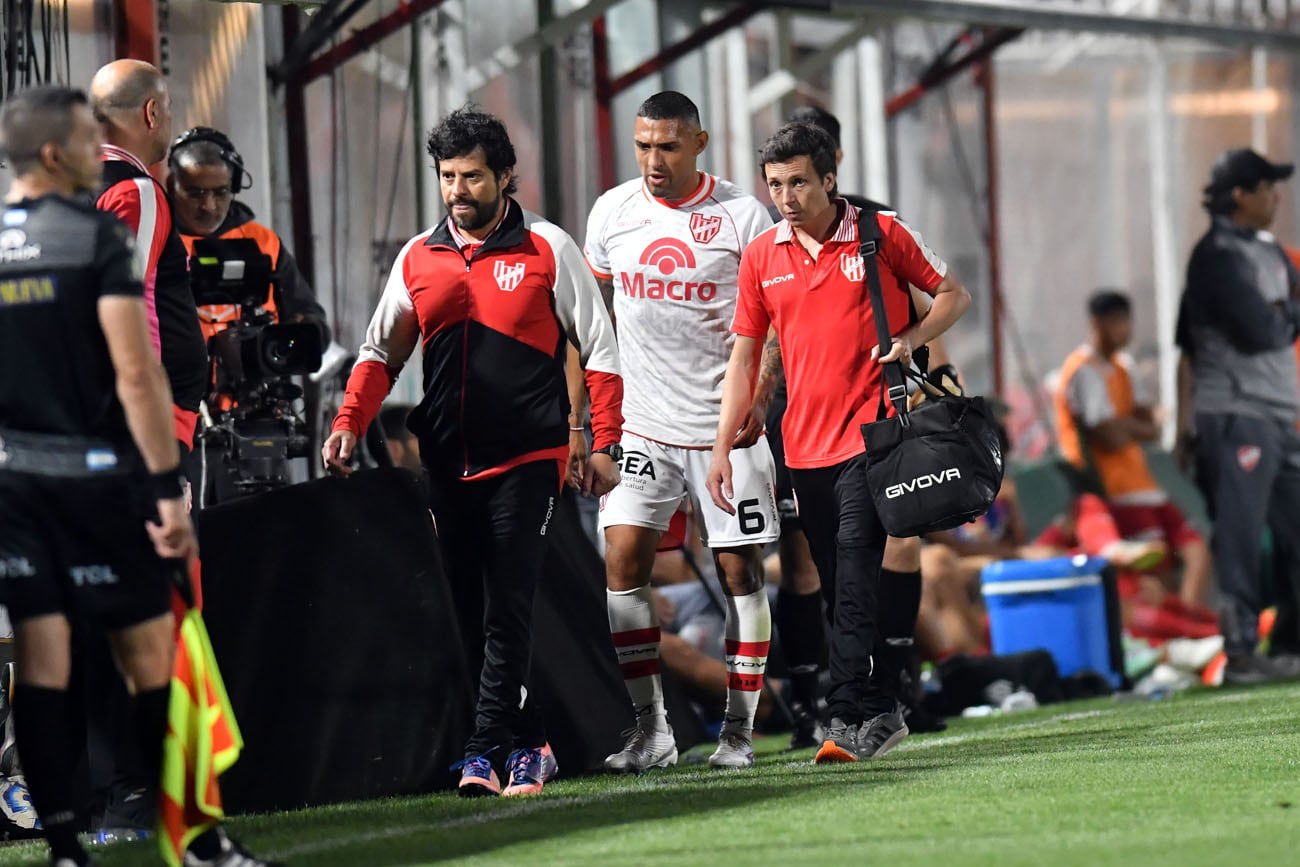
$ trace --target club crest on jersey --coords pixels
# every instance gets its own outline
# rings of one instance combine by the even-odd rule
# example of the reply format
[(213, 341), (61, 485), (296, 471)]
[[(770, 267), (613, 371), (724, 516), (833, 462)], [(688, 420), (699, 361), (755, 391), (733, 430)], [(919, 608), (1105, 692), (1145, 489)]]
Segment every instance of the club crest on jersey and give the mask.
[(691, 215), (689, 226), (693, 237), (699, 244), (707, 244), (716, 237), (722, 226), (722, 217), (717, 215), (709, 216), (696, 212)]
[(847, 279), (854, 282), (861, 282), (865, 276), (865, 267), (862, 255), (841, 254), (841, 269)]
[(524, 263), (511, 264), (498, 259), (494, 264), (494, 276), (500, 290), (504, 292), (514, 292), (525, 278), (526, 268)]

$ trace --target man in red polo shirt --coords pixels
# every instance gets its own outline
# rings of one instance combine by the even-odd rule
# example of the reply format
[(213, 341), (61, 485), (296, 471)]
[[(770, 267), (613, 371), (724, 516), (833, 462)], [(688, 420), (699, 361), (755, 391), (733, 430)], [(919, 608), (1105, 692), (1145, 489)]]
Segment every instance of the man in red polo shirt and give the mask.
[[(816, 763), (851, 761), (884, 754), (909, 733), (880, 652), (877, 603), (886, 533), (873, 506), (865, 475), (865, 450), (859, 425), (876, 420), (882, 385), (880, 362), (910, 362), (911, 351), (945, 332), (970, 305), (969, 292), (918, 234), (889, 211), (876, 214), (884, 240), (877, 258), (894, 342), (891, 351), (879, 359), (859, 248), (856, 207), (831, 193), (835, 188), (835, 142), (826, 132), (808, 124), (794, 123), (781, 128), (759, 151), (771, 198), (785, 219), (747, 246), (740, 267), (738, 301), (732, 327), (736, 339), (724, 381), (722, 410), (708, 480), (711, 497), (721, 509), (732, 511), (731, 445), (750, 408), (765, 335), (774, 326), (783, 355), (790, 397), (783, 433), (800, 516), (832, 611), (829, 707), (831, 723)], [(934, 296), (934, 303), (917, 322), (909, 322), (909, 283)]]

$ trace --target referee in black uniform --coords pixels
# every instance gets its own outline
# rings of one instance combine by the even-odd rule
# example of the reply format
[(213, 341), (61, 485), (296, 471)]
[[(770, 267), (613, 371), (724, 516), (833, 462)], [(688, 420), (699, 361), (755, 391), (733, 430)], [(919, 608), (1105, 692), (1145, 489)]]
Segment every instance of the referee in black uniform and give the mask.
[(68, 699), (70, 611), (82, 611), (108, 631), (117, 663), (127, 682), (141, 748), (156, 777), (165, 727), (173, 638), (166, 558), (185, 560), (197, 554), (195, 536), (182, 496), (183, 479), (173, 427), (170, 389), (152, 346), (129, 232), (114, 218), (75, 198), (97, 190), (100, 178), (100, 132), (81, 91), (41, 86), (10, 97), (0, 114), (0, 150), (15, 176), (0, 217), (0, 462), (0, 597), (14, 621), (17, 657), (15, 711), (28, 784), (56, 867), (80, 867), (91, 862), (75, 837), (80, 820), (71, 785), (75, 755), (73, 705)]

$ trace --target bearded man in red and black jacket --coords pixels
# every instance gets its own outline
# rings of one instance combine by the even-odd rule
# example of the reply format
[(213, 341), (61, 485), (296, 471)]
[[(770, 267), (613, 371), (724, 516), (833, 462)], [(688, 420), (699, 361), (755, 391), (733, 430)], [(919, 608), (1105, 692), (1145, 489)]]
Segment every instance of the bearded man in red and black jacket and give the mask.
[(407, 418), (430, 482), (432, 510), (470, 661), (483, 660), (474, 731), (466, 746), (459, 791), (463, 795), (536, 795), (556, 770), (537, 711), (526, 690), (531, 653), (533, 600), (545, 554), (547, 534), (570, 454), (569, 404), (565, 373), (568, 343), (578, 348), (591, 401), (593, 448), (589, 463), (579, 475), (586, 493), (601, 496), (617, 484), (622, 394), (614, 329), (579, 246), (562, 229), (525, 210), (513, 199), (515, 152), (502, 122), (469, 107), (449, 114), (429, 135), (428, 151), (436, 162), (448, 218), (408, 242), (397, 257), (348, 383), (345, 400), (322, 451), (326, 467), (343, 474), (356, 442), (375, 417), (417, 342), (422, 350), (425, 397)]

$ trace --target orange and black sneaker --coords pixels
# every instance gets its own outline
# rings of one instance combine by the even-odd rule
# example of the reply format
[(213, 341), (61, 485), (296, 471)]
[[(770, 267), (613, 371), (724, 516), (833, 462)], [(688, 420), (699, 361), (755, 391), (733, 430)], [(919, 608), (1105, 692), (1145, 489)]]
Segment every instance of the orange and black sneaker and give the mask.
[(826, 729), (825, 738), (814, 759), (814, 764), (823, 764), (856, 762), (858, 758), (858, 725), (847, 723), (835, 716)]

